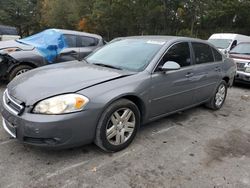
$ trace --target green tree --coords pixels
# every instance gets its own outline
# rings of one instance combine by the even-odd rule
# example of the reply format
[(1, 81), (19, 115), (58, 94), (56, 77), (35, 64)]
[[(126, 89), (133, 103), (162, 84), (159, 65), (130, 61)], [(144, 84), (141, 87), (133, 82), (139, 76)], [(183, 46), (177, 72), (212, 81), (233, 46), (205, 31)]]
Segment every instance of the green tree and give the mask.
[(6, 0), (4, 1), (0, 1), (0, 8), (1, 6), (0, 13), (0, 23), (2, 24), (9, 25), (17, 27), (19, 31), (21, 36), (26, 35), (28, 35), (39, 26), (37, 18), (37, 9), (38, 1), (36, 0), (17, 0), (19, 1), (13, 0)]

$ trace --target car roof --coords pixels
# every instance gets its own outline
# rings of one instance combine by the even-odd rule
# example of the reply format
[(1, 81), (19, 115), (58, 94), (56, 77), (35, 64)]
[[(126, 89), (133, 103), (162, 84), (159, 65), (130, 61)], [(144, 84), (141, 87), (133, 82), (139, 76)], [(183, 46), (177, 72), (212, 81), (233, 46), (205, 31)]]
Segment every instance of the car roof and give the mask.
[(154, 40), (159, 42), (163, 42), (165, 43), (171, 41), (178, 41), (183, 40), (195, 42), (200, 42), (208, 44), (211, 44), (206, 41), (201, 39), (195, 38), (186, 37), (176, 36), (172, 36), (156, 35), (146, 35), (142, 36), (137, 36), (121, 37), (117, 38), (112, 41), (116, 40), (131, 39), (136, 39), (140, 40), (138, 39), (147, 40)]
[(64, 34), (73, 35), (77, 35), (90, 37), (94, 37), (100, 39), (101, 39), (103, 38), (99, 35), (90, 33), (77, 31), (72, 30), (58, 29), (54, 29)]
[(243, 44), (250, 44), (250, 42), (242, 42), (238, 43), (238, 45)]

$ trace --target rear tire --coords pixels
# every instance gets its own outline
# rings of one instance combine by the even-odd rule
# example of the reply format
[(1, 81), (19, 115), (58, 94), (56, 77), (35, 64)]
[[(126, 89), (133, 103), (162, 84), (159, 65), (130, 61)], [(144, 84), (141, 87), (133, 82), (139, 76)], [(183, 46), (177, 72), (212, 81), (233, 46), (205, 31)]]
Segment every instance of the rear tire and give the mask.
[(8, 82), (9, 82), (15, 78), (15, 77), (20, 75), (34, 68), (28, 65), (20, 65), (14, 68), (13, 69), (9, 74), (8, 78)]
[(126, 99), (120, 99), (109, 106), (103, 113), (101, 117), (97, 126), (96, 133), (95, 144), (105, 151), (110, 152), (116, 152), (121, 150), (127, 147), (133, 140), (135, 136), (140, 125), (140, 113), (136, 105), (132, 102)]
[(224, 80), (222, 80), (219, 85), (216, 89), (216, 91), (213, 95), (209, 102), (205, 104), (206, 106), (207, 107), (213, 110), (219, 110), (223, 105), (225, 101), (227, 95), (227, 91), (228, 85)]

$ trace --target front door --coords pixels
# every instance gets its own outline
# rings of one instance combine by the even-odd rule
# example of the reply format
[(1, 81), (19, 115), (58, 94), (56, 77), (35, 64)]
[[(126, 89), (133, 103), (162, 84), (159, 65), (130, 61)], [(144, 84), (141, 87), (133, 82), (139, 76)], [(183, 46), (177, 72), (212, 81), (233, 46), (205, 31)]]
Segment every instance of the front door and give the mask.
[(151, 102), (150, 115), (151, 119), (156, 117), (174, 112), (178, 110), (183, 109), (190, 106), (194, 104), (194, 98), (193, 98), (195, 91), (196, 86), (192, 79), (194, 74), (193, 66), (191, 61), (190, 48), (188, 42), (182, 42), (173, 45), (162, 58), (158, 66), (158, 67), (162, 66), (165, 62), (169, 61), (173, 61), (177, 63), (181, 66), (180, 70), (173, 71), (169, 71), (164, 73), (156, 70), (152, 75), (152, 85), (150, 93), (151, 93)]

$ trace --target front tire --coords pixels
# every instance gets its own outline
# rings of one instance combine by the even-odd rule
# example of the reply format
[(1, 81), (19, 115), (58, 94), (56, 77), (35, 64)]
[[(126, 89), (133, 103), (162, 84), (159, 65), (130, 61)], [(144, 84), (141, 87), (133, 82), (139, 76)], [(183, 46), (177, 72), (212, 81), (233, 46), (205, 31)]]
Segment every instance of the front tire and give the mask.
[(13, 69), (10, 73), (8, 77), (8, 82), (9, 82), (15, 78), (16, 77), (34, 68), (28, 65), (20, 65), (14, 68)]
[(140, 125), (140, 113), (137, 106), (129, 100), (125, 99), (120, 99), (109, 106), (103, 113), (101, 117), (97, 126), (96, 133), (95, 144), (105, 151), (110, 152), (116, 152), (121, 150), (127, 147), (133, 140), (135, 136)]
[(228, 84), (223, 80), (222, 80), (216, 90), (216, 91), (213, 96), (207, 104), (206, 102), (206, 106), (211, 109), (214, 110), (219, 110), (223, 105), (225, 101), (227, 94)]

